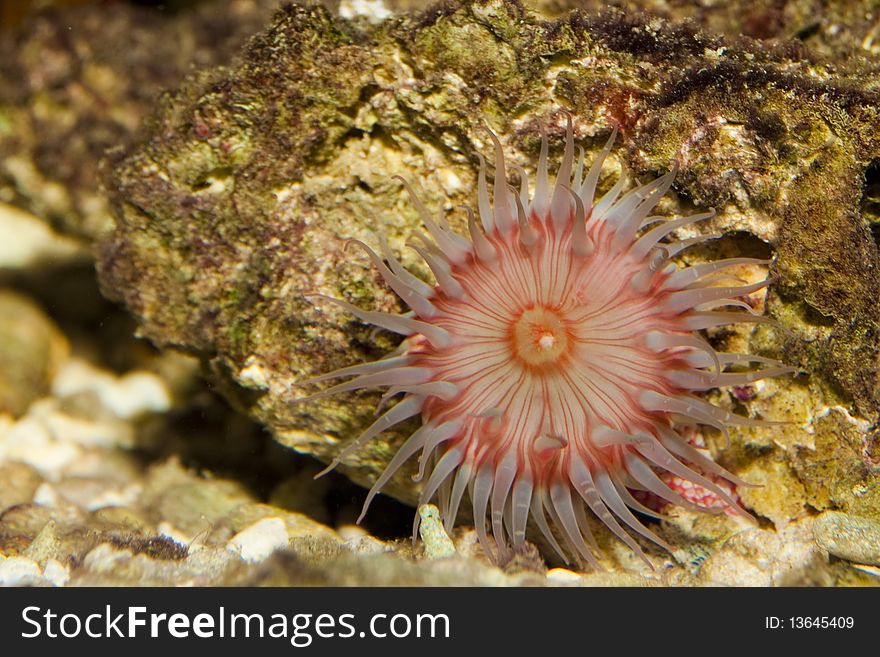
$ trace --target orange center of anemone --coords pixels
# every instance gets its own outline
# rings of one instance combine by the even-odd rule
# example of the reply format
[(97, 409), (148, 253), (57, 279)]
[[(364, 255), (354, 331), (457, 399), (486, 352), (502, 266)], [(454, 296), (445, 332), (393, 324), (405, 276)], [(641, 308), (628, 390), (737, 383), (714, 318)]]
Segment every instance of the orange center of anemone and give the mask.
[(563, 322), (559, 315), (553, 311), (539, 306), (524, 311), (514, 322), (512, 328), (512, 337), (514, 352), (524, 363), (532, 366), (539, 367), (551, 365), (557, 362), (567, 353), (570, 341), (569, 335)]

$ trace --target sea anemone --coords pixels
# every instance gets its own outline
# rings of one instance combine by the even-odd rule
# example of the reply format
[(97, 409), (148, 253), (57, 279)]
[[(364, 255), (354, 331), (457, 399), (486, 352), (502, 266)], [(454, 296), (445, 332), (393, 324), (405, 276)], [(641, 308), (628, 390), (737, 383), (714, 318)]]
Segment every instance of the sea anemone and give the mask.
[[(533, 193), (524, 170), (519, 170), (521, 189), (509, 186), (502, 146), (493, 132), (495, 174), (491, 204), (484, 158), (480, 157), (477, 200), (479, 221), (467, 207), (469, 239), (453, 232), (443, 218), (434, 219), (407, 183), (403, 181), (428, 232), (411, 245), (433, 271), (437, 284), (428, 284), (403, 267), (380, 236), (381, 256), (360, 240), (348, 240), (363, 249), (385, 281), (412, 311), (401, 315), (360, 309), (344, 301), (318, 295), (368, 323), (406, 336), (399, 348), (378, 361), (350, 366), (310, 379), (309, 384), (344, 377), (356, 377), (299, 401), (360, 389), (387, 386), (382, 405), (398, 394), (403, 397), (334, 458), (327, 471), (385, 430), (417, 414), (423, 423), (404, 443), (368, 493), (361, 519), (375, 495), (407, 460), (419, 452), (418, 479), (423, 480), (420, 505), (437, 497), (445, 527), (451, 530), (466, 489), (472, 505), (475, 530), (484, 549), (497, 561), (523, 548), (530, 515), (553, 549), (566, 561), (574, 554), (598, 569), (597, 546), (586, 517), (587, 508), (632, 550), (648, 561), (627, 529), (671, 550), (669, 545), (641, 522), (634, 512), (658, 518), (658, 514), (638, 501), (632, 492), (645, 491), (679, 507), (716, 512), (687, 501), (657, 475), (666, 472), (706, 488), (743, 516), (749, 516), (713, 478), (744, 483), (687, 442), (679, 432), (684, 426), (706, 425), (726, 434), (729, 425), (764, 426), (769, 422), (728, 413), (694, 394), (719, 386), (738, 386), (793, 371), (778, 361), (754, 355), (717, 352), (697, 331), (737, 322), (775, 322), (753, 313), (741, 297), (767, 286), (770, 280), (732, 286), (727, 268), (743, 265), (769, 265), (769, 261), (741, 257), (678, 268), (670, 260), (686, 248), (718, 235), (664, 242), (678, 229), (712, 217), (712, 211), (669, 220), (648, 214), (672, 185), (677, 169), (625, 193), (626, 176), (594, 203), (599, 173), (615, 139), (616, 128), (586, 175), (583, 148), (576, 157), (570, 116), (562, 160), (553, 187), (549, 184), (547, 135), (543, 136)], [(758, 371), (725, 371), (750, 362), (766, 366)]]

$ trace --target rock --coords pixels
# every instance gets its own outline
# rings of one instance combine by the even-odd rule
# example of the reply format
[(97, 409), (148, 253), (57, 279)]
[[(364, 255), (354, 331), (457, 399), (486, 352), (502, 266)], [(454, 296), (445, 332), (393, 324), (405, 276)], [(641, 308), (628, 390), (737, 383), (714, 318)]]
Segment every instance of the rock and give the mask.
[(704, 560), (698, 567), (697, 582), (702, 585), (717, 586), (828, 586), (834, 579), (825, 560), (813, 541), (813, 522), (811, 517), (790, 524), (780, 531), (753, 528), (742, 531), (729, 538), (726, 542)]
[(306, 515), (301, 513), (281, 511), (278, 507), (265, 504), (242, 504), (234, 509), (228, 516), (229, 523), (233, 530), (240, 532), (246, 528), (268, 518), (280, 519), (290, 540), (304, 537), (316, 537), (336, 541), (340, 540), (339, 536), (326, 525), (316, 521)]
[(419, 533), (424, 545), (426, 559), (435, 559), (453, 556), (456, 552), (454, 544), (444, 529), (437, 506), (430, 504), (424, 504), (419, 507), (418, 512), (420, 520)]
[(194, 478), (181, 484), (169, 486), (163, 489), (157, 498), (152, 498), (149, 484), (145, 494), (146, 500), (154, 505), (159, 517), (163, 518), (175, 527), (191, 534), (212, 530), (212, 525), (220, 521), (241, 504), (253, 501), (253, 497), (247, 493), (242, 486), (232, 481), (201, 480)]
[(79, 237), (94, 238), (113, 226), (106, 197), (100, 190), (101, 158), (105, 150), (132, 142), (142, 121), (152, 110), (161, 91), (178, 83), (192, 67), (222, 64), (230, 60), (240, 45), (270, 17), (279, 0), (232, 0), (219, 11), (210, 3), (176, 13), (154, 11), (124, 3), (108, 6), (52, 7), (28, 17), (21, 25), (0, 35), (0, 201), (26, 207), (30, 212)]
[(54, 559), (49, 559), (43, 567), (32, 559), (24, 557), (5, 557), (0, 554), (0, 586), (64, 586), (68, 581), (70, 574), (70, 568)]
[(0, 514), (8, 508), (18, 504), (22, 504), (31, 501), (42, 479), (35, 469), (25, 464), (17, 462), (4, 463), (0, 462)]
[(834, 556), (859, 564), (880, 565), (880, 522), (870, 518), (857, 516), (835, 511), (827, 511), (816, 519), (813, 530), (816, 541), (824, 549)]
[(231, 538), (228, 544), (228, 548), (240, 556), (244, 560), (252, 563), (262, 561), (277, 550), (287, 547), (289, 541), (284, 521), (276, 517), (263, 519), (247, 527)]
[(43, 571), (43, 577), (55, 586), (64, 586), (70, 578), (70, 568), (66, 565), (54, 559), (49, 559), (46, 564)]
[(4, 557), (0, 554), (0, 586), (18, 586), (27, 585), (32, 586), (38, 583), (42, 576), (42, 572), (38, 564), (32, 560), (24, 557)]
[(108, 543), (102, 543), (88, 553), (79, 569), (72, 574), (70, 584), (92, 586), (113, 584), (122, 585), (159, 586), (163, 585), (190, 586), (205, 585), (222, 582), (226, 573), (234, 569), (240, 558), (221, 547), (204, 548), (181, 561), (161, 560), (123, 548), (118, 548)]
[(15, 239), (0, 241), (0, 270), (36, 269), (42, 264), (49, 262), (56, 264), (89, 260), (89, 253), (76, 240), (56, 234), (43, 220), (19, 208), (0, 202), (0, 235), (15, 235)]
[[(475, 153), (491, 153), (484, 124), (498, 132), (512, 158), (533, 170), (543, 124), (555, 139), (564, 131), (563, 107), (573, 111), (575, 137), (592, 154), (603, 143), (611, 117), (622, 127), (613, 163), (642, 178), (680, 162), (675, 197), (663, 201), (666, 215), (714, 205), (719, 214), (707, 228), (727, 236), (694, 257), (775, 256), (773, 272), (780, 277), (761, 309), (790, 328), (791, 336), (764, 329), (712, 333), (717, 344), (777, 357), (804, 370), (809, 382), (765, 382), (741, 401), (727, 391), (712, 394), (722, 408), (803, 424), (823, 405), (845, 404), (854, 415), (873, 418), (880, 409), (877, 360), (880, 349), (880, 264), (869, 224), (880, 220), (876, 205), (864, 203), (862, 184), (880, 153), (880, 97), (870, 82), (880, 70), (880, 55), (867, 51), (849, 62), (841, 41), (829, 41), (821, 54), (809, 54), (802, 45), (729, 39), (670, 14), (669, 20), (611, 11), (562, 13), (550, 21), (512, 1), (472, 2), (461, 0), (424, 13), (405, 14), (379, 23), (342, 19), (315, 5), (289, 4), (244, 50), (240, 63), (191, 77), (159, 109), (144, 139), (115, 157), (109, 182), (117, 226), (100, 243), (98, 267), (103, 289), (134, 312), (143, 333), (160, 346), (180, 346), (205, 358), (213, 381), (235, 405), (269, 428), (279, 442), (326, 462), (372, 421), (377, 395), (366, 393), (293, 404), (304, 393), (296, 384), (309, 376), (386, 354), (396, 340), (306, 296), (319, 291), (370, 309), (395, 310), (399, 303), (373, 272), (343, 250), (343, 237), (365, 238), (382, 229), (406, 265), (415, 263), (402, 246), (420, 223), (394, 174), (418, 182), (428, 207), (439, 210), (474, 201)], [(807, 513), (793, 460), (812, 456), (797, 449), (811, 440), (805, 429), (739, 429), (725, 462), (735, 470), (748, 467), (771, 494), (751, 496), (763, 510), (784, 499), (787, 506), (768, 512), (780, 526)], [(413, 425), (407, 424), (358, 450), (340, 468), (358, 483), (372, 483)], [(408, 503), (417, 499), (411, 471), (404, 467), (383, 490)], [(463, 214), (448, 212), (451, 227), (462, 230)], [(708, 448), (718, 455), (725, 447), (713, 435)], [(841, 485), (852, 484), (857, 471), (845, 471)], [(755, 448), (775, 453), (755, 460)]]
[(580, 574), (564, 568), (553, 568), (548, 571), (546, 575), (547, 579), (561, 585), (572, 586), (581, 584), (582, 579), (582, 575)]
[(0, 291), (0, 413), (8, 413), (15, 416), (23, 414), (31, 403), (48, 392), (51, 381), (68, 350), (67, 341), (55, 325), (36, 304), (25, 297), (8, 291)]
[(24, 555), (40, 563), (44, 564), (51, 560), (64, 559), (66, 555), (66, 549), (61, 538), (58, 534), (56, 521), (50, 519), (43, 527), (25, 551)]
[[(839, 55), (853, 50), (853, 44), (868, 44), (863, 49), (876, 48), (874, 37), (876, 26), (876, 16), (870, 12), (871, 0), (849, 0), (819, 5), (808, 2), (787, 2), (783, 6), (773, 1), (733, 0), (718, 4), (681, 2), (671, 3), (666, 0), (628, 0), (625, 5), (630, 14), (646, 14), (670, 21), (689, 21), (707, 31), (722, 35), (734, 42), (743, 38), (764, 42), (770, 47), (802, 48), (827, 56)], [(535, 4), (542, 7), (545, 12), (555, 16), (563, 15), (574, 8), (597, 10), (608, 4), (599, 0), (538, 0)], [(788, 41), (793, 34), (797, 41)]]
[(71, 359), (61, 370), (53, 382), (53, 390), (58, 397), (70, 397), (89, 394), (96, 396), (98, 403), (118, 418), (127, 419), (150, 413), (158, 413), (168, 410), (171, 404), (170, 393), (165, 382), (154, 373), (142, 371), (131, 372), (119, 377), (108, 374), (81, 360)]

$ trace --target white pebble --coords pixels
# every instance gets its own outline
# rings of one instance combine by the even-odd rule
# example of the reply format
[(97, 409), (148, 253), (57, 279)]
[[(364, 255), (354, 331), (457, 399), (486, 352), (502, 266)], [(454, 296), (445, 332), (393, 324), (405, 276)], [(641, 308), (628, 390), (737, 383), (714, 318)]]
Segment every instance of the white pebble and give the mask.
[(239, 378), (241, 382), (254, 388), (265, 390), (269, 389), (270, 373), (260, 364), (251, 357), (246, 361), (246, 367), (239, 372)]
[(37, 579), (41, 578), (42, 574), (40, 567), (35, 561), (24, 557), (15, 556), (6, 558), (0, 556), (0, 586), (16, 586), (33, 584)]
[(137, 371), (118, 377), (112, 375), (83, 360), (72, 358), (60, 369), (53, 382), (53, 394), (61, 398), (84, 393), (94, 393), (104, 407), (123, 419), (131, 419), (148, 412), (166, 412), (171, 404), (171, 396), (164, 382), (154, 373), (143, 371)]
[(574, 572), (564, 568), (554, 568), (549, 570), (546, 575), (547, 579), (555, 583), (564, 584), (578, 584), (581, 580), (581, 576)]
[[(34, 266), (39, 267), (42, 262), (67, 262), (81, 259), (84, 263), (89, 256), (85, 248), (73, 239), (56, 235), (46, 222), (29, 213), (4, 203), (0, 203), (0, 234), (14, 236), (14, 239), (0, 240), (0, 269), (18, 269)], [(11, 156), (3, 164), (9, 169), (17, 160), (19, 168), (26, 166), (23, 162)]]
[(46, 482), (42, 482), (35, 492), (33, 497), (32, 502), (41, 506), (53, 507), (58, 505), (60, 499), (58, 493), (52, 485)]
[(142, 484), (131, 484), (120, 489), (110, 488), (99, 493), (86, 503), (86, 507), (92, 511), (107, 507), (119, 507), (134, 506), (144, 490)]
[[(81, 450), (76, 444), (55, 441), (44, 421), (38, 418), (26, 416), (17, 422), (0, 436), (0, 460), (15, 460), (31, 465), (43, 475), (49, 477), (55, 477), (73, 461), (81, 455)], [(31, 408), (31, 414), (42, 402), (38, 401)]]
[(288, 547), (289, 541), (286, 526), (283, 520), (277, 517), (263, 519), (251, 525), (231, 538), (226, 548), (240, 555), (243, 560), (250, 562), (258, 562), (268, 558), (274, 551)]
[(68, 580), (70, 576), (70, 571), (69, 567), (54, 559), (49, 559), (43, 572), (43, 577), (49, 581), (55, 586), (63, 586)]
[(355, 541), (363, 538), (369, 536), (369, 533), (361, 526), (348, 524), (347, 525), (343, 525), (337, 528), (337, 532), (343, 541)]
[(377, 23), (388, 18), (392, 15), (391, 11), (387, 8), (382, 0), (342, 0), (338, 9), (340, 16), (347, 19), (351, 19), (360, 16), (365, 17), (371, 22)]

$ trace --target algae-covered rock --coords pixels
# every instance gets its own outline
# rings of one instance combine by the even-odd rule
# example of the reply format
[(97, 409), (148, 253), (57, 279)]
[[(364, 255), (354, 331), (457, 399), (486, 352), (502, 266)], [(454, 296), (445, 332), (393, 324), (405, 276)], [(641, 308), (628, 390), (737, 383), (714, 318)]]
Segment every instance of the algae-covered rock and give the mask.
[(539, 0), (535, 3), (548, 15), (558, 17), (576, 9), (597, 13), (610, 5), (623, 6), (629, 14), (643, 13), (673, 22), (688, 22), (710, 33), (724, 36), (729, 40), (735, 40), (743, 37), (768, 43), (780, 43), (793, 50), (798, 50), (803, 43), (809, 50), (801, 49), (808, 58), (810, 53), (833, 57), (839, 66), (847, 67), (847, 58), (875, 54), (879, 51), (876, 6), (873, 0), (845, 0), (833, 2), (816, 2), (812, 0), (731, 0), (722, 3), (708, 2), (670, 2), (666, 0), (620, 0), (610, 3), (606, 0)]
[[(249, 42), (237, 64), (192, 76), (161, 104), (142, 140), (112, 157), (108, 181), (117, 227), (100, 245), (98, 269), (105, 292), (124, 302), (140, 321), (141, 333), (160, 345), (180, 348), (202, 356), (213, 380), (236, 404), (266, 425), (280, 442), (326, 461), (372, 419), (377, 395), (343, 395), (298, 406), (299, 380), (343, 365), (375, 358), (392, 348), (396, 340), (307, 295), (326, 293), (368, 309), (395, 310), (399, 304), (361, 257), (345, 251), (343, 237), (371, 239), (373, 231), (384, 231), (406, 264), (415, 263), (403, 245), (420, 223), (394, 174), (415, 182), (429, 207), (444, 210), (453, 228), (464, 226), (458, 204), (473, 203), (477, 154), (491, 155), (486, 125), (496, 131), (514, 160), (533, 171), (543, 126), (558, 145), (568, 110), (573, 116), (575, 137), (594, 154), (615, 120), (622, 130), (610, 169), (625, 168), (637, 179), (656, 176), (678, 160), (681, 172), (661, 211), (670, 214), (714, 207), (719, 215), (702, 229), (725, 237), (682, 258), (685, 264), (720, 255), (774, 257), (775, 284), (755, 304), (787, 328), (711, 332), (715, 345), (782, 358), (803, 371), (797, 378), (711, 394), (714, 403), (733, 411), (786, 421), (781, 427), (735, 430), (731, 449), (709, 431), (707, 445), (724, 465), (762, 486), (742, 493), (745, 504), (781, 528), (823, 506), (849, 503), (844, 490), (875, 490), (878, 475), (869, 453), (847, 452), (847, 467), (837, 467), (834, 440), (867, 440), (867, 424), (880, 410), (878, 375), (880, 268), (871, 226), (879, 216), (874, 198), (880, 145), (880, 55), (871, 48), (845, 50), (829, 28), (830, 15), (815, 14), (818, 29), (800, 36), (805, 12), (783, 12), (772, 34), (738, 27), (731, 10), (690, 20), (660, 6), (659, 15), (586, 10), (567, 11), (557, 2), (551, 20), (511, 0), (461, 0), (375, 22), (343, 19), (318, 5), (295, 3), (283, 8), (267, 28)], [(371, 443), (346, 462), (351, 478), (367, 484), (383, 467), (410, 426)], [(836, 407), (851, 418), (852, 439), (822, 420)], [(415, 487), (404, 472), (385, 490), (412, 501)], [(863, 34), (863, 25), (854, 19), (847, 29)]]
[(814, 534), (819, 545), (835, 556), (858, 563), (880, 565), (880, 523), (863, 517), (851, 515), (839, 512), (826, 512), (817, 518), (814, 527)]
[(174, 86), (195, 67), (214, 66), (227, 62), (247, 37), (266, 21), (280, 0), (233, 0), (218, 7), (209, 2), (190, 10), (167, 14), (122, 3), (63, 8), (52, 7), (27, 18), (13, 30), (0, 32), (0, 201), (18, 204), (69, 233), (92, 239), (106, 232), (113, 223), (100, 183), (100, 163), (106, 149), (128, 144), (164, 89)]

